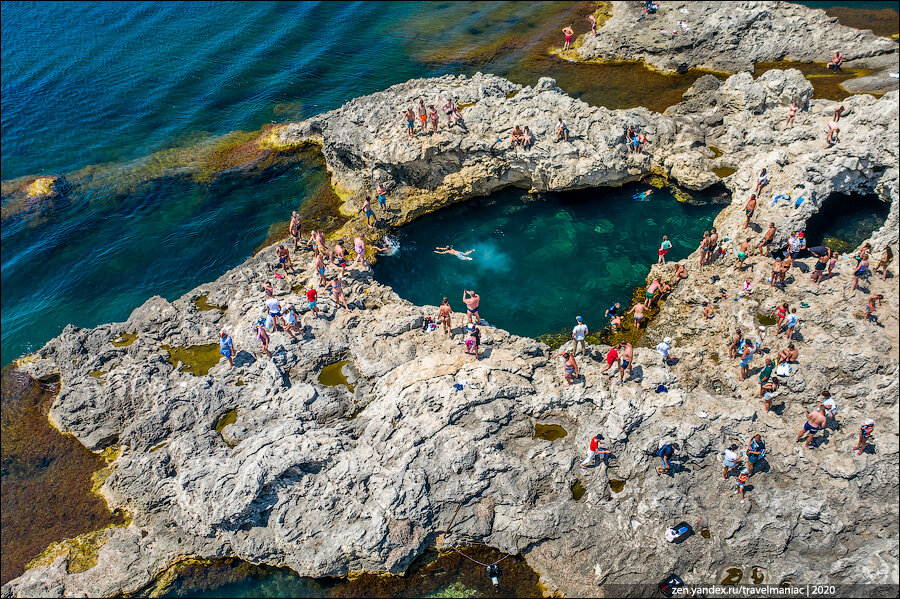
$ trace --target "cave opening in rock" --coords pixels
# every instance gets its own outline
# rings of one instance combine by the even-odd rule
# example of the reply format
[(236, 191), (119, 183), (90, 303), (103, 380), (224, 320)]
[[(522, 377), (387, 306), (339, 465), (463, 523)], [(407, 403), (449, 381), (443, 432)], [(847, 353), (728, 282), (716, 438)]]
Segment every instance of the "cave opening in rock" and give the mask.
[(889, 203), (882, 201), (876, 194), (831, 194), (824, 201), (820, 210), (807, 221), (806, 231), (807, 245), (811, 247), (818, 245), (825, 245), (836, 251), (843, 253), (853, 251), (883, 225), (889, 211)]
[[(571, 331), (579, 314), (592, 333), (606, 327), (605, 309), (618, 301), (627, 311), (635, 287), (643, 285), (650, 268), (659, 259), (658, 250), (665, 234), (672, 245), (665, 257), (668, 263), (687, 257), (696, 247), (721, 207), (713, 204), (690, 205), (677, 201), (669, 188), (655, 189), (642, 182), (615, 188), (597, 188), (555, 193), (531, 193), (512, 188), (443, 209), (412, 222), (396, 234), (397, 253), (380, 258), (373, 268), (377, 281), (390, 285), (400, 296), (418, 305), (439, 305), (446, 295), (454, 312), (452, 324), (461, 334), (466, 309), (461, 300), (464, 289), (477, 291), (481, 298), (479, 316), (491, 324), (520, 335), (536, 336), (559, 331)], [(465, 256), (435, 253), (436, 248), (450, 245), (461, 252), (473, 251)], [(709, 192), (693, 192), (692, 201), (709, 201), (717, 197)], [(646, 201), (641, 194), (652, 190)]]

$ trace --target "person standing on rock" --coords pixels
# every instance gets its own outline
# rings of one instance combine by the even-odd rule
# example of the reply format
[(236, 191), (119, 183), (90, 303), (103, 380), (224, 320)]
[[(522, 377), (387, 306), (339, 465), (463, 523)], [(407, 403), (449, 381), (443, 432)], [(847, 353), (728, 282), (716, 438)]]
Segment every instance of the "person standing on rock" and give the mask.
[(719, 247), (719, 235), (715, 227), (710, 228), (710, 235), (708, 243), (707, 264), (712, 264), (717, 259)]
[(657, 475), (670, 472), (671, 460), (674, 456), (680, 447), (677, 443), (667, 443), (660, 447), (656, 454), (662, 461), (662, 466), (656, 467)]
[(779, 381), (777, 377), (771, 377), (767, 382), (761, 385), (762, 398), (764, 399), (764, 410), (767, 412), (771, 411), (773, 400), (778, 394)]
[(621, 385), (624, 381), (624, 376), (626, 369), (628, 370), (629, 380), (633, 375), (633, 345), (624, 340), (619, 343), (619, 354), (621, 361), (619, 367), (619, 372), (620, 380), (616, 383)]
[(740, 503), (743, 504), (745, 500), (744, 493), (744, 489), (750, 475), (750, 472), (748, 468), (743, 468), (738, 476), (736, 483), (738, 487), (734, 494), (739, 494), (740, 498)]
[(840, 119), (846, 108), (842, 105), (838, 105), (834, 110), (833, 115), (833, 120), (836, 124)]
[(765, 445), (760, 434), (755, 434), (748, 443), (747, 454), (747, 468), (750, 474), (752, 474), (757, 462), (765, 456)]
[(576, 316), (576, 325), (573, 329), (572, 333), (573, 343), (573, 354), (577, 354), (578, 347), (581, 346), (582, 351), (582, 355), (586, 355), (586, 346), (585, 339), (588, 332), (588, 327), (584, 325), (581, 316)]
[(404, 114), (408, 136), (412, 140), (415, 136), (415, 132), (414, 128), (415, 124), (415, 114), (411, 106)]
[(350, 310), (346, 300), (343, 283), (340, 277), (336, 274), (333, 279), (329, 284), (330, 292), (338, 306), (343, 305), (344, 309)]
[(333, 254), (336, 258), (336, 264), (340, 267), (341, 271), (341, 277), (346, 276), (346, 267), (348, 263), (343, 245), (343, 239), (338, 239), (335, 245)]
[(793, 127), (794, 121), (799, 110), (799, 104), (797, 99), (794, 99), (789, 107), (788, 116), (786, 124), (785, 129), (790, 129)]
[(325, 275), (325, 268), (324, 253), (316, 253), (313, 262), (314, 267), (319, 277), (319, 287), (324, 287), (327, 282)]
[(882, 280), (885, 282), (888, 274), (888, 268), (893, 260), (893, 254), (891, 249), (889, 246), (885, 246), (885, 251), (882, 257), (878, 262), (875, 271), (877, 277), (878, 272), (883, 269), (883, 273)]
[(733, 444), (725, 450), (723, 458), (723, 480), (726, 480), (729, 472), (733, 469), (737, 467), (743, 454), (737, 451), (738, 449), (738, 444)]
[(776, 258), (773, 263), (772, 271), (769, 278), (770, 288), (774, 288), (777, 285), (783, 284), (784, 274), (784, 263), (781, 258)]
[(658, 260), (657, 264), (665, 264), (665, 255), (672, 246), (672, 243), (668, 239), (668, 237), (664, 234), (658, 253)]
[(438, 320), (442, 323), (444, 333), (448, 335), (451, 340), (453, 336), (452, 331), (452, 325), (451, 320), (452, 310), (447, 297), (444, 297), (439, 308)]
[(750, 196), (745, 206), (745, 211), (746, 219), (743, 228), (745, 229), (749, 227), (757, 202), (757, 198), (755, 193)]
[(701, 267), (705, 265), (707, 260), (707, 254), (709, 251), (709, 231), (704, 231), (702, 240), (699, 247), (699, 266)]
[(561, 29), (565, 36), (565, 42), (563, 50), (564, 51), (571, 49), (572, 38), (574, 34), (574, 31), (571, 24)]
[(749, 366), (755, 353), (755, 345), (748, 339), (743, 340), (743, 348), (741, 353), (740, 370), (739, 381), (742, 381), (749, 377)]
[(875, 423), (873, 419), (867, 419), (864, 424), (860, 427), (860, 431), (857, 446), (853, 447), (852, 451), (857, 451), (857, 455), (861, 455), (865, 450), (869, 440), (874, 432)]
[(795, 333), (795, 329), (799, 328), (798, 325), (798, 317), (796, 313), (796, 308), (792, 308), (791, 313), (787, 317), (785, 322), (786, 334), (786, 340), (791, 341)]
[(817, 285), (819, 285), (822, 279), (823, 274), (826, 269), (832, 254), (830, 248), (823, 246), (816, 246), (809, 249), (810, 253), (817, 259), (812, 276), (812, 281)]
[(645, 304), (638, 302), (625, 314), (634, 313), (634, 325), (636, 329), (640, 329), (640, 324), (644, 317)]
[(801, 431), (798, 435), (795, 442), (800, 442), (804, 436), (808, 436), (805, 443), (806, 448), (810, 446), (817, 432), (824, 427), (827, 421), (825, 414), (825, 408), (820, 405), (817, 410), (811, 413), (806, 411), (806, 415), (807, 421)]
[(770, 222), (769, 227), (764, 235), (764, 238), (758, 246), (759, 254), (767, 257), (770, 255), (771, 247), (776, 230), (775, 222)]
[(253, 326), (256, 330), (257, 339), (260, 341), (262, 350), (269, 358), (271, 358), (271, 354), (268, 347), (270, 339), (265, 329), (264, 324), (258, 322)]
[[(732, 270), (743, 270), (744, 266), (744, 262), (747, 258), (749, 254), (750, 242), (751, 238), (747, 238), (739, 244), (739, 249), (738, 254), (738, 258)], [(750, 265), (750, 266), (752, 270), (752, 265)]]
[(222, 330), (220, 333), (220, 354), (224, 356), (228, 361), (229, 365), (229, 369), (233, 369), (233, 356), (235, 352), (233, 341), (226, 331)]
[(669, 353), (671, 350), (671, 343), (672, 341), (670, 337), (665, 337), (663, 341), (656, 345), (655, 350), (661, 355), (664, 365), (667, 366), (676, 358), (670, 357)]
[(869, 276), (868, 269), (869, 263), (867, 257), (863, 257), (860, 261), (858, 265), (853, 274), (854, 278), (851, 289), (852, 293), (857, 289), (858, 283), (860, 278)]
[(436, 134), (438, 133), (439, 117), (438, 113), (434, 105), (429, 105), (429, 118), (431, 122), (432, 126), (432, 135)]
[(458, 109), (455, 103), (452, 98), (448, 98), (446, 102), (442, 107), (447, 117), (448, 128), (456, 122), (460, 120), (460, 114)]
[(313, 312), (315, 318), (318, 318), (317, 297), (317, 293), (316, 289), (311, 287), (306, 293), (308, 304), (309, 310)]
[(381, 211), (386, 214), (387, 213), (386, 198), (387, 190), (384, 183), (379, 183), (376, 190), (376, 195)]
[(417, 107), (417, 111), (420, 123), (420, 133), (427, 133), (427, 108), (424, 102), (424, 99), (420, 99), (420, 101)]
[(587, 17), (591, 28), (591, 32), (594, 37), (598, 36), (597, 35), (597, 20), (593, 14), (589, 14)]
[(302, 233), (302, 227), (299, 214), (295, 211), (293, 211), (289, 226), (289, 234), (291, 235), (293, 244), (293, 251), (298, 251), (300, 244)]
[(476, 324), (480, 323), (480, 316), (479, 312), (480, 296), (472, 290), (463, 290), (462, 300), (467, 308), (467, 315), (469, 324), (473, 322), (473, 317)]
[(480, 332), (478, 328), (472, 323), (468, 323), (466, 326), (466, 335), (464, 339), (464, 344), (466, 348), (465, 353), (474, 355), (477, 362), (479, 358)]
[(610, 452), (599, 444), (604, 441), (604, 437), (602, 434), (598, 434), (591, 438), (589, 446), (589, 450), (586, 458), (580, 465), (581, 468), (586, 468), (594, 463), (595, 459), (599, 454), (601, 460), (605, 460), (608, 456)]
[(354, 239), (354, 250), (356, 254), (356, 258), (355, 263), (360, 265), (362, 267), (368, 267), (365, 258), (365, 242), (361, 236), (357, 235)]
[(287, 275), (287, 269), (290, 268), (292, 274), (296, 274), (287, 248), (283, 245), (279, 245), (276, 251), (276, 255), (278, 262), (278, 266), (284, 270)]
[(375, 218), (375, 214), (371, 206), (371, 202), (370, 197), (366, 196), (364, 201), (359, 211), (359, 212), (364, 215), (367, 224), (370, 228), (374, 227), (370, 221), (370, 217), (374, 222)]
[[(281, 318), (281, 308), (279, 300), (272, 295), (267, 293), (267, 297), (265, 301), (265, 307), (264, 309), (267, 315), (266, 328), (271, 328), (276, 331), (281, 329), (279, 322)], [(272, 326), (270, 327), (270, 322)]]
[(300, 328), (297, 324), (298, 320), (298, 315), (293, 305), (288, 303), (284, 308), (281, 314), (285, 326), (285, 330), (292, 339), (296, 339), (294, 331), (300, 332)]
[(556, 126), (557, 130), (556, 142), (558, 142), (561, 136), (565, 141), (568, 141), (568, 131), (567, 124), (560, 115), (558, 118), (558, 122)]
[(578, 368), (573, 355), (568, 352), (559, 352), (551, 357), (551, 360), (561, 356), (563, 360), (563, 374), (567, 387), (571, 385), (572, 381), (578, 378)]

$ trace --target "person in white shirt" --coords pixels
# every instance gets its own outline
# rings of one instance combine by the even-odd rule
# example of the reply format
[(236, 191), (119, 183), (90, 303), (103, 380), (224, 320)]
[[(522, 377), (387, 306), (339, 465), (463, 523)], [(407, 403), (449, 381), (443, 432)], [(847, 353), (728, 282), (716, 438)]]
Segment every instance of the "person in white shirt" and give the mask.
[(723, 464), (724, 468), (723, 473), (723, 480), (727, 480), (728, 472), (736, 467), (739, 463), (742, 453), (737, 451), (739, 446), (733, 443), (729, 448), (725, 450), (723, 458)]
[(573, 346), (573, 354), (577, 354), (577, 350), (580, 343), (582, 350), (582, 354), (585, 355), (586, 351), (585, 339), (588, 332), (587, 326), (583, 324), (581, 316), (577, 316), (576, 321), (577, 323), (572, 332), (572, 336), (574, 341)]
[(663, 359), (663, 364), (668, 365), (670, 361), (669, 352), (671, 349), (671, 337), (665, 337), (663, 341), (657, 345), (655, 349), (660, 353)]
[(828, 390), (822, 390), (820, 403), (825, 409), (825, 414), (827, 418), (836, 422), (837, 422), (836, 418), (838, 411), (838, 409), (835, 401)]

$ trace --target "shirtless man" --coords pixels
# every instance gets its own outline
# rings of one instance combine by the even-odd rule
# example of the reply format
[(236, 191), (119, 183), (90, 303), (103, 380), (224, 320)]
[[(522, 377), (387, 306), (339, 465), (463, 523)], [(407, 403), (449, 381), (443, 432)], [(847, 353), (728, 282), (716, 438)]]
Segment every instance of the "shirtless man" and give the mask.
[(751, 194), (751, 195), (745, 206), (746, 220), (743, 227), (745, 229), (749, 227), (751, 219), (755, 209), (757, 202), (756, 194)]
[(415, 123), (415, 114), (412, 108), (408, 108), (404, 115), (406, 122), (406, 126), (409, 138), (412, 139), (415, 137), (415, 131), (414, 127)]
[(511, 134), (510, 146), (518, 151), (519, 146), (523, 145), (524, 141), (524, 134), (518, 125), (515, 126)]
[(472, 258), (468, 255), (475, 251), (474, 248), (464, 252), (460, 252), (449, 245), (444, 247), (436, 247), (433, 253), (442, 254), (449, 254), (453, 255), (462, 260), (472, 260)]
[(620, 315), (613, 315), (610, 322), (611, 326), (613, 332), (617, 332), (621, 324), (622, 318)]
[(370, 198), (367, 195), (359, 211), (359, 212), (365, 216), (366, 221), (367, 225), (371, 228), (373, 226), (369, 219), (375, 219), (375, 214), (371, 206)]
[[(747, 258), (749, 253), (750, 243), (750, 238), (746, 238), (746, 240), (741, 242), (739, 248), (738, 254), (738, 258), (733, 268), (735, 270), (743, 270), (744, 262)], [(751, 267), (752, 270), (752, 264)]]
[(771, 247), (772, 242), (776, 231), (776, 227), (774, 222), (770, 222), (769, 227), (766, 232), (762, 241), (758, 246), (759, 254), (767, 257), (770, 255)]
[(799, 350), (796, 349), (793, 343), (789, 343), (787, 347), (778, 352), (776, 359), (776, 364), (789, 363), (796, 363), (799, 356)]
[(645, 304), (641, 303), (637, 303), (626, 313), (634, 313), (634, 322), (635, 328), (640, 328), (640, 324), (644, 317)]
[(577, 365), (573, 355), (568, 352), (560, 352), (551, 357), (551, 359), (562, 356), (563, 360), (563, 375), (566, 382), (566, 386), (570, 386), (573, 380), (577, 379), (579, 375)]
[(480, 323), (480, 316), (479, 312), (480, 296), (472, 290), (463, 290), (462, 301), (466, 305), (467, 309), (468, 322), (472, 324), (474, 314), (475, 324)]
[(780, 284), (780, 280), (783, 279), (783, 262), (779, 257), (774, 260), (772, 272), (770, 278), (770, 288), (774, 288), (775, 284)]
[(839, 105), (834, 109), (833, 116), (833, 120), (836, 124), (839, 121), (841, 116), (845, 110), (845, 108), (843, 105)]
[(618, 352), (621, 359), (619, 369), (620, 381), (616, 384), (622, 384), (624, 381), (624, 375), (627, 367), (629, 379), (633, 376), (632, 370), (633, 368), (633, 346), (625, 340), (620, 342)]
[(587, 18), (589, 22), (591, 27), (591, 31), (594, 37), (598, 36), (597, 35), (597, 21), (593, 14), (589, 14)]
[(291, 260), (289, 254), (289, 250), (283, 245), (279, 245), (276, 251), (276, 256), (278, 260), (278, 265), (285, 270), (286, 274), (289, 267), (292, 274), (296, 274)]
[(423, 134), (427, 132), (427, 108), (424, 102), (424, 99), (420, 99), (417, 109), (420, 125), (420, 130)]
[(378, 184), (376, 191), (376, 196), (379, 203), (379, 206), (382, 212), (387, 212), (386, 202), (386, 198), (387, 190), (383, 182)]
[(330, 294), (334, 297), (335, 302), (338, 306), (343, 305), (344, 309), (350, 310), (350, 309), (347, 303), (343, 287), (343, 283), (341, 279), (337, 274), (334, 278), (328, 285)]
[(708, 243), (707, 261), (705, 262), (708, 264), (712, 264), (716, 260), (719, 237), (717, 230), (714, 227), (710, 229), (710, 235)]
[(289, 234), (291, 235), (293, 243), (293, 249), (295, 252), (299, 249), (299, 245), (302, 234), (302, 228), (299, 214), (295, 211), (293, 211), (289, 226)]
[(571, 48), (572, 38), (574, 34), (574, 31), (570, 24), (561, 30), (565, 36), (565, 42), (564, 46), (563, 51), (567, 51)]
[(315, 269), (318, 274), (319, 278), (319, 287), (324, 287), (327, 282), (325, 275), (325, 262), (323, 253), (317, 253), (313, 260), (313, 264)]
[(825, 426), (827, 419), (825, 413), (825, 407), (820, 405), (817, 410), (811, 413), (806, 411), (806, 415), (807, 421), (798, 435), (795, 442), (800, 442), (804, 436), (809, 435), (804, 446), (809, 447), (818, 431)]
[(840, 127), (836, 122), (830, 121), (826, 126), (826, 137), (825, 139), (827, 148), (831, 146), (838, 142), (838, 136)]
[(674, 267), (675, 271), (674, 280), (673, 278), (672, 285), (674, 287), (681, 280), (688, 278), (686, 267), (679, 263), (675, 263)]
[(812, 281), (818, 286), (822, 280), (822, 276), (827, 266), (832, 254), (830, 248), (823, 246), (816, 246), (809, 249), (813, 256), (817, 258), (817, 262), (814, 266), (814, 271), (812, 277)]
[(339, 239), (336, 243), (333, 252), (336, 259), (336, 263), (341, 269), (341, 277), (346, 276), (346, 271), (347, 261), (343, 244), (343, 240)]
[(452, 325), (451, 320), (452, 310), (447, 297), (444, 297), (441, 305), (439, 308), (438, 319), (442, 324), (444, 333), (448, 335), (451, 340), (453, 336), (452, 331)]
[(650, 308), (653, 299), (656, 291), (661, 287), (661, 281), (657, 276), (651, 283), (648, 287), (645, 292), (645, 298), (644, 305), (646, 308)]

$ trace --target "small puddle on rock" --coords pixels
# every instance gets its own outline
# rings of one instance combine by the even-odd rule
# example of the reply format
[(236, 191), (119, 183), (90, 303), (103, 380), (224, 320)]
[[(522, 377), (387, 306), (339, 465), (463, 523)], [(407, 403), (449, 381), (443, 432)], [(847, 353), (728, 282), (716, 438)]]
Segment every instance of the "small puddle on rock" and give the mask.
[(712, 169), (712, 172), (721, 179), (727, 178), (729, 176), (735, 173), (737, 170), (731, 167), (723, 166), (721, 167), (716, 167)]
[(233, 424), (236, 420), (237, 415), (236, 410), (230, 410), (224, 414), (217, 420), (215, 425), (215, 429), (220, 435), (226, 426)]
[(225, 313), (228, 307), (224, 306), (220, 306), (211, 304), (208, 303), (208, 293), (206, 293), (197, 298), (193, 303), (198, 311), (204, 311), (217, 310), (221, 313)]
[(551, 442), (566, 436), (567, 432), (561, 426), (552, 424), (535, 424), (535, 431), (532, 439), (542, 439)]
[(751, 570), (751, 574), (750, 578), (754, 584), (762, 584), (766, 578), (764, 569), (755, 565)]
[(101, 381), (104, 381), (108, 371), (101, 370), (93, 370), (87, 374), (92, 377)]
[(572, 495), (573, 500), (577, 502), (581, 500), (585, 494), (586, 490), (582, 484), (580, 480), (576, 480), (570, 487)]
[(168, 445), (169, 441), (168, 440), (160, 443), (150, 448), (149, 453), (152, 453), (157, 451)]
[(623, 491), (626, 481), (624, 480), (620, 480), (610, 479), (609, 482), (610, 488), (613, 493), (619, 493)]
[(704, 538), (709, 539), (711, 538), (711, 534), (709, 530), (710, 529), (704, 529), (700, 531), (701, 536)]
[(167, 360), (173, 365), (177, 367), (178, 363), (182, 363), (180, 370), (198, 376), (203, 376), (207, 375), (210, 369), (218, 363), (221, 357), (218, 343), (207, 344), (184, 347), (173, 347), (165, 344), (161, 347), (168, 352), (169, 356)]
[(714, 159), (720, 158), (723, 154), (723, 153), (718, 147), (714, 146), (708, 146), (708, 147), (714, 154)]
[(743, 570), (740, 568), (728, 568), (725, 575), (720, 584), (725, 585), (737, 585), (742, 580), (743, 576)]
[(123, 333), (118, 337), (114, 339), (111, 343), (117, 347), (127, 347), (131, 345), (138, 337), (137, 333)]
[(777, 319), (774, 317), (760, 313), (757, 314), (757, 319), (760, 325), (769, 326), (773, 326), (777, 323)]
[(323, 367), (318, 378), (319, 383), (326, 386), (336, 386), (341, 385), (345, 386), (353, 393), (354, 387), (347, 382), (347, 378), (343, 375), (341, 371), (344, 366), (349, 363), (349, 360), (334, 363)]

